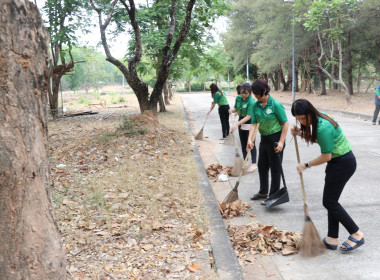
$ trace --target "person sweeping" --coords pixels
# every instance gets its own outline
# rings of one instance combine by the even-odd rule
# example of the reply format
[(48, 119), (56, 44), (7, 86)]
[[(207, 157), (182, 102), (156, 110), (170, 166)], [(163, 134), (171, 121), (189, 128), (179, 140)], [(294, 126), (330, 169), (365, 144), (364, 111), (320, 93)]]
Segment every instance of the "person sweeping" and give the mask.
[[(240, 89), (240, 94), (236, 97), (235, 102), (234, 108), (231, 110), (234, 114), (236, 111), (239, 116), (238, 122), (235, 123), (232, 128), (232, 133), (238, 128), (242, 150), (243, 158), (245, 158), (247, 154), (247, 150), (246, 150), (249, 132), (251, 121), (251, 116), (247, 114), (248, 109), (252, 110), (252, 106), (253, 106), (255, 102), (251, 95), (252, 92), (250, 83), (247, 82), (240, 86), (239, 91)], [(257, 150), (255, 144), (251, 152), (251, 160), (252, 164), (247, 170), (248, 173), (254, 172), (257, 170), (256, 159)]]
[(210, 84), (211, 94), (213, 101), (210, 109), (208, 113), (207, 112), (208, 116), (217, 104), (218, 104), (219, 108), (218, 110), (220, 118), (222, 129), (222, 138), (219, 140), (225, 140), (225, 139), (229, 134), (230, 129), (229, 120), (230, 107), (225, 93), (221, 91), (215, 83)]
[[(352, 251), (365, 244), (364, 235), (356, 224), (338, 201), (347, 182), (354, 173), (356, 169), (356, 160), (349, 143), (337, 122), (327, 115), (318, 111), (308, 100), (300, 99), (292, 103), (291, 114), (296, 117), (297, 123), (291, 130), (293, 137), (297, 135), (304, 139), (308, 143), (317, 143), (320, 147), (321, 152), (320, 156), (305, 163), (301, 163), (297, 164), (297, 170), (300, 174), (311, 167), (327, 163), (325, 174), (325, 182), (323, 194), (323, 206), (327, 209), (328, 217), (328, 229), (327, 236), (323, 240), (326, 248), (332, 250), (336, 250), (338, 245), (339, 227), (340, 222), (350, 234), (349, 238), (338, 248), (342, 251)], [(300, 127), (296, 126), (299, 122)]]
[(269, 195), (270, 196), (277, 192), (280, 188), (281, 176), (281, 164), (283, 156), (283, 151), (285, 147), (285, 140), (289, 125), (283, 105), (278, 101), (269, 95), (270, 89), (268, 84), (265, 80), (259, 79), (253, 82), (251, 89), (257, 100), (248, 112), (251, 117), (251, 124), (247, 144), (247, 148), (252, 148), (253, 144), (251, 139), (255, 129), (256, 124), (260, 124), (259, 131), (261, 136), (261, 140), (259, 145), (258, 168), (260, 183), (260, 189), (258, 193), (254, 194), (251, 200), (264, 200), (260, 203), (265, 205), (265, 199), (268, 198), (269, 180), (269, 169), (271, 172), (271, 185)]

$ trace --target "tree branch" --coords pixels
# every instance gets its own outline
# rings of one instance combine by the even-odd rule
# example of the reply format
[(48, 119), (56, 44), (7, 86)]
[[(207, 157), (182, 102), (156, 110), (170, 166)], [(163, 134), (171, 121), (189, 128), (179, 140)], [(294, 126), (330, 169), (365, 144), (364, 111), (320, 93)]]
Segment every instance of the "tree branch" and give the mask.
[(131, 71), (135, 71), (137, 65), (140, 61), (142, 56), (142, 44), (140, 28), (137, 21), (136, 16), (136, 9), (135, 5), (134, 0), (128, 0), (130, 7), (126, 4), (125, 0), (120, 0), (121, 2), (124, 6), (127, 11), (134, 31), (136, 44), (135, 54), (132, 60), (129, 61), (129, 70)]
[(190, 27), (192, 11), (196, 0), (190, 0), (187, 6), (187, 13), (180, 32), (177, 39), (171, 52), (165, 60), (165, 63), (168, 67), (172, 63), (175, 57), (178, 52), (180, 47), (184, 40)]
[(167, 37), (166, 43), (162, 50), (163, 56), (164, 57), (168, 56), (167, 55), (168, 50), (169, 51), (172, 40), (174, 35), (175, 29), (175, 14), (178, 3), (178, 0), (172, 0), (172, 5), (170, 13), (170, 18), (171, 20), (168, 32)]

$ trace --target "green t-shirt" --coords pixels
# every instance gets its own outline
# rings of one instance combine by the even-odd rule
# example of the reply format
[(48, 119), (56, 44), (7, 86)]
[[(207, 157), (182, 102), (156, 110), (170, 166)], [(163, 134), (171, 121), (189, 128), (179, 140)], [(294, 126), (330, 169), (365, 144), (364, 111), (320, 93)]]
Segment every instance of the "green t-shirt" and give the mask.
[(325, 154), (328, 153), (332, 153), (332, 159), (343, 155), (347, 153), (352, 149), (342, 130), (339, 125), (336, 129), (328, 120), (318, 117), (317, 130), (317, 142), (320, 146), (321, 153)]
[(251, 109), (248, 110), (248, 114), (251, 115), (251, 123), (259, 123), (260, 125), (259, 130), (260, 134), (264, 136), (276, 133), (282, 130), (283, 124), (288, 121), (285, 110), (282, 104), (278, 101), (269, 95), (267, 103), (265, 107), (262, 107), (261, 103), (258, 101), (255, 102)]
[(244, 118), (245, 116), (246, 118), (247, 114), (248, 108), (251, 108), (255, 102), (251, 95), (249, 95), (244, 101), (243, 98), (242, 99), (241, 95), (238, 95), (235, 100), (235, 102), (234, 109), (235, 107), (237, 111), (239, 116)]
[(226, 97), (226, 94), (223, 92), (216, 92), (214, 96), (214, 101), (212, 102), (218, 104), (218, 106), (227, 105), (229, 105), (228, 101)]

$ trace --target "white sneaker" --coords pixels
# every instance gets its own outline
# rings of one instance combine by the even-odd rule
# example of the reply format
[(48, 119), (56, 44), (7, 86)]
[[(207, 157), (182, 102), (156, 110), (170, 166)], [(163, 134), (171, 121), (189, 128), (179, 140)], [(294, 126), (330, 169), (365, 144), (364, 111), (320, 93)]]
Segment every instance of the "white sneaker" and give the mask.
[(256, 171), (258, 170), (256, 169), (258, 169), (256, 164), (252, 164), (247, 170), (248, 173), (252, 173)]

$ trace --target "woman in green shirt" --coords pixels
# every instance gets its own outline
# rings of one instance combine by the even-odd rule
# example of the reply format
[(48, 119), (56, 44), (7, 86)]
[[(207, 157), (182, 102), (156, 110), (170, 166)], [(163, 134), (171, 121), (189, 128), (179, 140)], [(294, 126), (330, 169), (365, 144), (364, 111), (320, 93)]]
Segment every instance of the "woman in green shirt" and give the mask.
[[(260, 124), (259, 129), (261, 137), (259, 148), (258, 164), (258, 168), (260, 183), (260, 190), (250, 199), (254, 200), (265, 199), (268, 197), (269, 182), (269, 169), (271, 174), (271, 184), (269, 194), (270, 197), (280, 189), (281, 175), (281, 165), (283, 154), (283, 150), (285, 146), (285, 140), (289, 125), (284, 107), (281, 103), (269, 95), (270, 88), (266, 81), (259, 79), (252, 84), (251, 89), (257, 100), (248, 112), (251, 117), (251, 125), (247, 143), (247, 147), (252, 148), (254, 145), (251, 139), (257, 123)], [(265, 200), (263, 200), (261, 204), (265, 205)]]
[[(246, 112), (252, 107), (255, 102), (251, 95), (252, 91), (251, 90), (251, 86), (249, 82), (247, 82), (240, 86), (239, 85), (240, 94), (236, 97), (235, 102), (234, 109), (233, 107), (232, 112), (236, 112), (239, 116), (238, 122), (236, 122), (232, 128), (233, 133), (238, 127), (240, 141), (241, 143), (243, 158), (245, 158), (247, 154), (247, 149), (246, 149), (249, 132), (251, 121), (251, 116)], [(248, 174), (257, 170), (256, 159), (257, 150), (255, 145), (251, 152), (251, 160), (252, 164), (247, 170)]]
[(220, 118), (222, 128), (222, 132), (223, 136), (220, 140), (224, 140), (229, 134), (230, 130), (229, 119), (230, 107), (225, 93), (221, 91), (215, 83), (210, 84), (211, 93), (213, 100), (211, 107), (208, 113), (209, 115), (214, 108), (217, 103), (219, 107), (218, 111)]
[(321, 155), (314, 159), (306, 163), (301, 163), (297, 165), (297, 171), (301, 173), (308, 168), (326, 163), (327, 161), (325, 183), (323, 195), (323, 204), (328, 213), (328, 230), (327, 237), (323, 241), (327, 249), (336, 250), (338, 245), (339, 223), (343, 225), (350, 234), (347, 240), (338, 248), (342, 251), (352, 251), (365, 243), (364, 235), (359, 228), (338, 201), (345, 185), (356, 170), (356, 160), (351, 150), (351, 146), (344, 135), (343, 131), (335, 121), (327, 115), (320, 112), (308, 101), (304, 99), (299, 99), (294, 102), (291, 109), (292, 114), (300, 124), (300, 127), (294, 126), (291, 131), (292, 135), (298, 135), (305, 139), (306, 143), (318, 143), (321, 151)]

